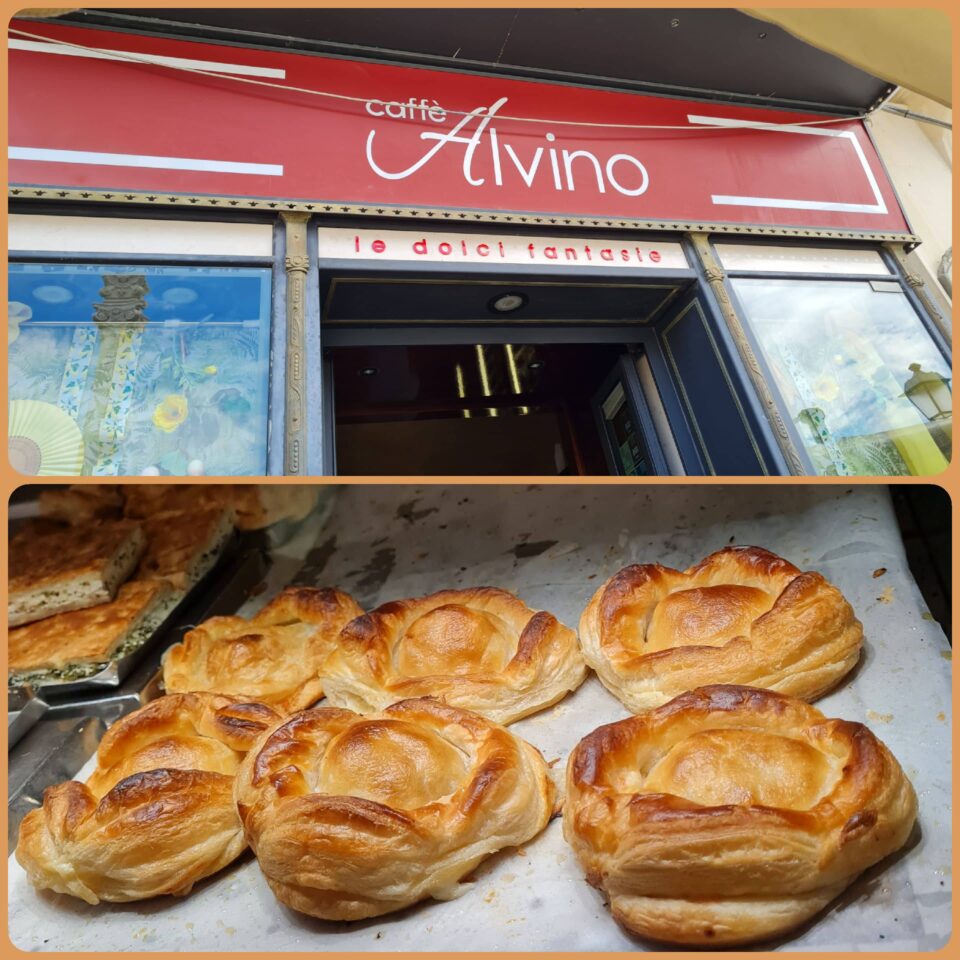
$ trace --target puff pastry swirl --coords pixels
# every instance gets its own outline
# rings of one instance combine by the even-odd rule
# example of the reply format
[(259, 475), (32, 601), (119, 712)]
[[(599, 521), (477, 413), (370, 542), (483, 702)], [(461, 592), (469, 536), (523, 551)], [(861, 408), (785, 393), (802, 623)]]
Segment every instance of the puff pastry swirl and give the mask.
[(574, 633), (546, 611), (534, 612), (515, 596), (501, 589), (485, 587), (463, 590), (444, 590), (422, 598), (390, 602), (346, 625), (322, 670), (326, 695), (331, 704), (363, 712), (377, 710), (400, 699), (434, 695), (453, 705), (477, 712), (497, 722), (507, 724), (551, 705), (582, 684), (587, 672)]
[(272, 731), (246, 758), (236, 781), (237, 804), (248, 840), (276, 897), (292, 909), (327, 920), (354, 920), (389, 913), (426, 898), (453, 899), (466, 889), (459, 881), (481, 861), (499, 849), (528, 841), (543, 829), (552, 815), (555, 791), (544, 760), (535, 748), (484, 718), (425, 697), (397, 703), (370, 717), (340, 709), (316, 708), (297, 714)]
[(683, 692), (708, 683), (733, 683), (764, 687), (812, 701), (837, 683), (858, 661), (863, 636), (862, 627), (842, 593), (817, 572), (805, 572), (765, 549), (749, 546), (725, 547), (684, 572), (654, 564), (628, 566), (599, 587), (581, 616), (579, 634), (584, 657), (607, 688), (635, 713), (650, 709)]
[(167, 692), (208, 691), (249, 698), (266, 703), (285, 714), (306, 708), (320, 699), (324, 692), (319, 670), (342, 628), (363, 611), (351, 597), (339, 590), (330, 588), (292, 587), (286, 589), (249, 620), (235, 616), (213, 617), (187, 633), (182, 642), (171, 647), (165, 656), (163, 667), (164, 686)]
[(743, 944), (784, 934), (807, 920), (839, 894), (859, 873), (901, 847), (907, 840), (916, 816), (916, 793), (891, 753), (863, 724), (827, 718), (805, 702), (758, 688), (718, 685), (693, 690), (648, 713), (599, 728), (579, 742), (568, 760), (563, 830), (592, 884), (606, 892), (614, 916), (633, 933), (679, 944)]
[(186, 895), (195, 883), (231, 863), (247, 846), (233, 800), (234, 778), (241, 759), (260, 735), (282, 718), (267, 706), (209, 694), (188, 694), (163, 697), (117, 721), (105, 734), (98, 749), (97, 766), (85, 785), (73, 780), (46, 789), (41, 808), (31, 811), (21, 823), (15, 855), (35, 887), (75, 896), (88, 902), (140, 900), (162, 894)]

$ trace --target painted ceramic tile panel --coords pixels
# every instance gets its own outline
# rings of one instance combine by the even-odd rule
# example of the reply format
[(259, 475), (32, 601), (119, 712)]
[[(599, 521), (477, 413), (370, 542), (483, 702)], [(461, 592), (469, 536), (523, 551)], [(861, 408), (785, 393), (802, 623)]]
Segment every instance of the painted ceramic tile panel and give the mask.
[(34, 441), (41, 446), (65, 415), (80, 427), (84, 475), (259, 475), (265, 473), (267, 446), (271, 272), (262, 268), (172, 267), (45, 263), (10, 265), (8, 323), (10, 401), (35, 401), (25, 421), (36, 423)]

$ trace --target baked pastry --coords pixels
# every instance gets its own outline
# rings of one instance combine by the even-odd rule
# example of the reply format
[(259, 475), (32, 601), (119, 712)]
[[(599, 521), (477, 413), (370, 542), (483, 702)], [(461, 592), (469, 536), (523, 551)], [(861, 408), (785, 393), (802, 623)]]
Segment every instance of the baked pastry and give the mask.
[(748, 546), (725, 547), (684, 572), (654, 564), (627, 566), (598, 588), (580, 619), (580, 642), (584, 657), (610, 691), (635, 713), (650, 709), (683, 692), (708, 683), (738, 683), (767, 688), (812, 701), (832, 687), (857, 663), (863, 638), (862, 627), (844, 596), (817, 572), (804, 572), (765, 549)]
[(104, 603), (114, 598), (120, 585), (131, 575), (145, 547), (144, 536), (139, 524), (128, 520), (41, 532), (39, 525), (32, 525), (15, 535), (10, 542), (9, 561), (8, 625), (16, 626), (58, 614)]
[(324, 691), (319, 669), (332, 648), (341, 629), (363, 611), (352, 598), (337, 589), (295, 587), (284, 590), (250, 620), (230, 615), (211, 618), (186, 634), (183, 641), (167, 650), (163, 665), (164, 686), (169, 693), (202, 690), (252, 698), (267, 703), (283, 714), (301, 710), (319, 700)]
[(316, 484), (288, 484), (231, 484), (230, 502), (237, 514), (237, 527), (242, 530), (258, 530), (282, 521), (298, 521), (307, 516), (318, 503), (320, 489)]
[(281, 718), (265, 705), (205, 693), (162, 697), (118, 721), (105, 733), (98, 750), (97, 767), (85, 785), (73, 780), (46, 789), (41, 808), (31, 811), (21, 823), (16, 856), (34, 886), (78, 897), (89, 903), (139, 900), (163, 894), (186, 895), (195, 883), (228, 865), (246, 846), (233, 798), (234, 777), (241, 759), (260, 735)]
[(108, 484), (92, 484), (88, 485), (73, 484), (49, 487), (40, 491), (38, 500), (41, 517), (59, 521), (75, 527), (97, 521), (121, 518), (123, 502), (120, 487)]
[(397, 703), (378, 714), (364, 717), (342, 709), (317, 708), (294, 715), (274, 730), (246, 757), (236, 780), (236, 799), (247, 837), (271, 889), (281, 902), (300, 912), (328, 920), (357, 920), (395, 911), (426, 898), (452, 900), (467, 889), (460, 881), (492, 852), (530, 840), (546, 826), (554, 809), (555, 789), (542, 756), (532, 746), (484, 718), (426, 697)]
[(129, 581), (122, 586), (114, 601), (46, 618), (8, 631), (8, 671), (14, 673), (41, 670), (60, 669), (68, 665), (105, 662), (127, 641), (133, 638), (142, 630), (155, 628), (171, 596), (171, 588), (166, 581)]
[(197, 583), (212, 569), (223, 552), (234, 530), (234, 512), (230, 506), (212, 503), (188, 510), (160, 514), (141, 521), (148, 545), (135, 573), (137, 579), (166, 579), (175, 590), (185, 591)]
[(587, 672), (573, 632), (546, 611), (535, 612), (513, 595), (501, 589), (484, 587), (465, 590), (445, 590), (422, 598), (390, 602), (346, 625), (322, 670), (326, 695), (331, 704), (367, 713), (407, 697), (436, 696), (453, 705), (478, 712), (499, 723), (509, 723), (552, 705), (581, 684)]
[(673, 943), (714, 946), (744, 944), (785, 934), (813, 916), (870, 866), (901, 847), (909, 837), (916, 815), (916, 794), (894, 757), (863, 724), (826, 718), (804, 701), (757, 688), (718, 685), (687, 692), (649, 713), (598, 728), (579, 743), (569, 757), (563, 829), (591, 883), (603, 891), (615, 918), (636, 934)]
[(283, 520), (300, 520), (316, 506), (320, 489), (315, 485), (286, 484), (282, 485), (256, 484), (138, 484), (123, 487), (124, 512), (127, 517), (143, 519), (167, 512), (193, 509), (205, 505), (223, 505), (234, 509), (236, 528), (242, 530), (258, 530)]

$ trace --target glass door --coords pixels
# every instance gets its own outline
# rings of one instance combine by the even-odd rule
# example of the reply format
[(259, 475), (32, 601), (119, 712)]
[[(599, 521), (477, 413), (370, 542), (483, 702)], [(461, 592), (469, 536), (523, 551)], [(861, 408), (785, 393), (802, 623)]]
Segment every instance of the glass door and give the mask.
[(629, 352), (621, 355), (593, 398), (594, 414), (610, 473), (614, 475), (631, 476), (665, 475), (670, 473), (666, 460), (655, 431), (653, 420), (646, 402), (637, 372), (635, 359)]

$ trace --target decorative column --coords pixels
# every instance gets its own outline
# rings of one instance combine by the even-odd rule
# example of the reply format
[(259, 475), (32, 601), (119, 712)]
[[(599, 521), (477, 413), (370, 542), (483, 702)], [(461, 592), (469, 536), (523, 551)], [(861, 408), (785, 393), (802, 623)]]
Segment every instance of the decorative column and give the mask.
[(309, 213), (283, 212), (281, 216), (285, 225), (286, 247), (285, 267), (286, 275), (286, 348), (284, 438), (284, 473), (290, 475), (300, 475), (305, 471), (307, 457), (305, 419), (306, 412), (305, 331), (306, 285), (309, 261), (307, 250), (307, 225)]
[(905, 279), (916, 295), (940, 332), (948, 342), (952, 342), (952, 331), (948, 322), (926, 283), (918, 271), (914, 253), (906, 253), (903, 244), (889, 242), (884, 245), (887, 250), (897, 261), (903, 273)]
[(148, 318), (143, 314), (149, 289), (145, 274), (104, 274), (100, 294), (102, 301), (94, 305), (93, 321), (99, 333), (99, 350), (92, 389), (94, 403), (84, 434), (87, 440), (85, 465), (93, 475), (110, 476), (119, 473), (119, 453), (132, 400), (143, 330)]
[(808, 471), (791, 437), (781, 412), (746, 334), (739, 316), (734, 308), (727, 289), (725, 272), (713, 253), (707, 233), (691, 233), (693, 245), (704, 270), (706, 279), (715, 296), (725, 323), (734, 341), (768, 421), (773, 429), (780, 449), (792, 473), (801, 476)]

